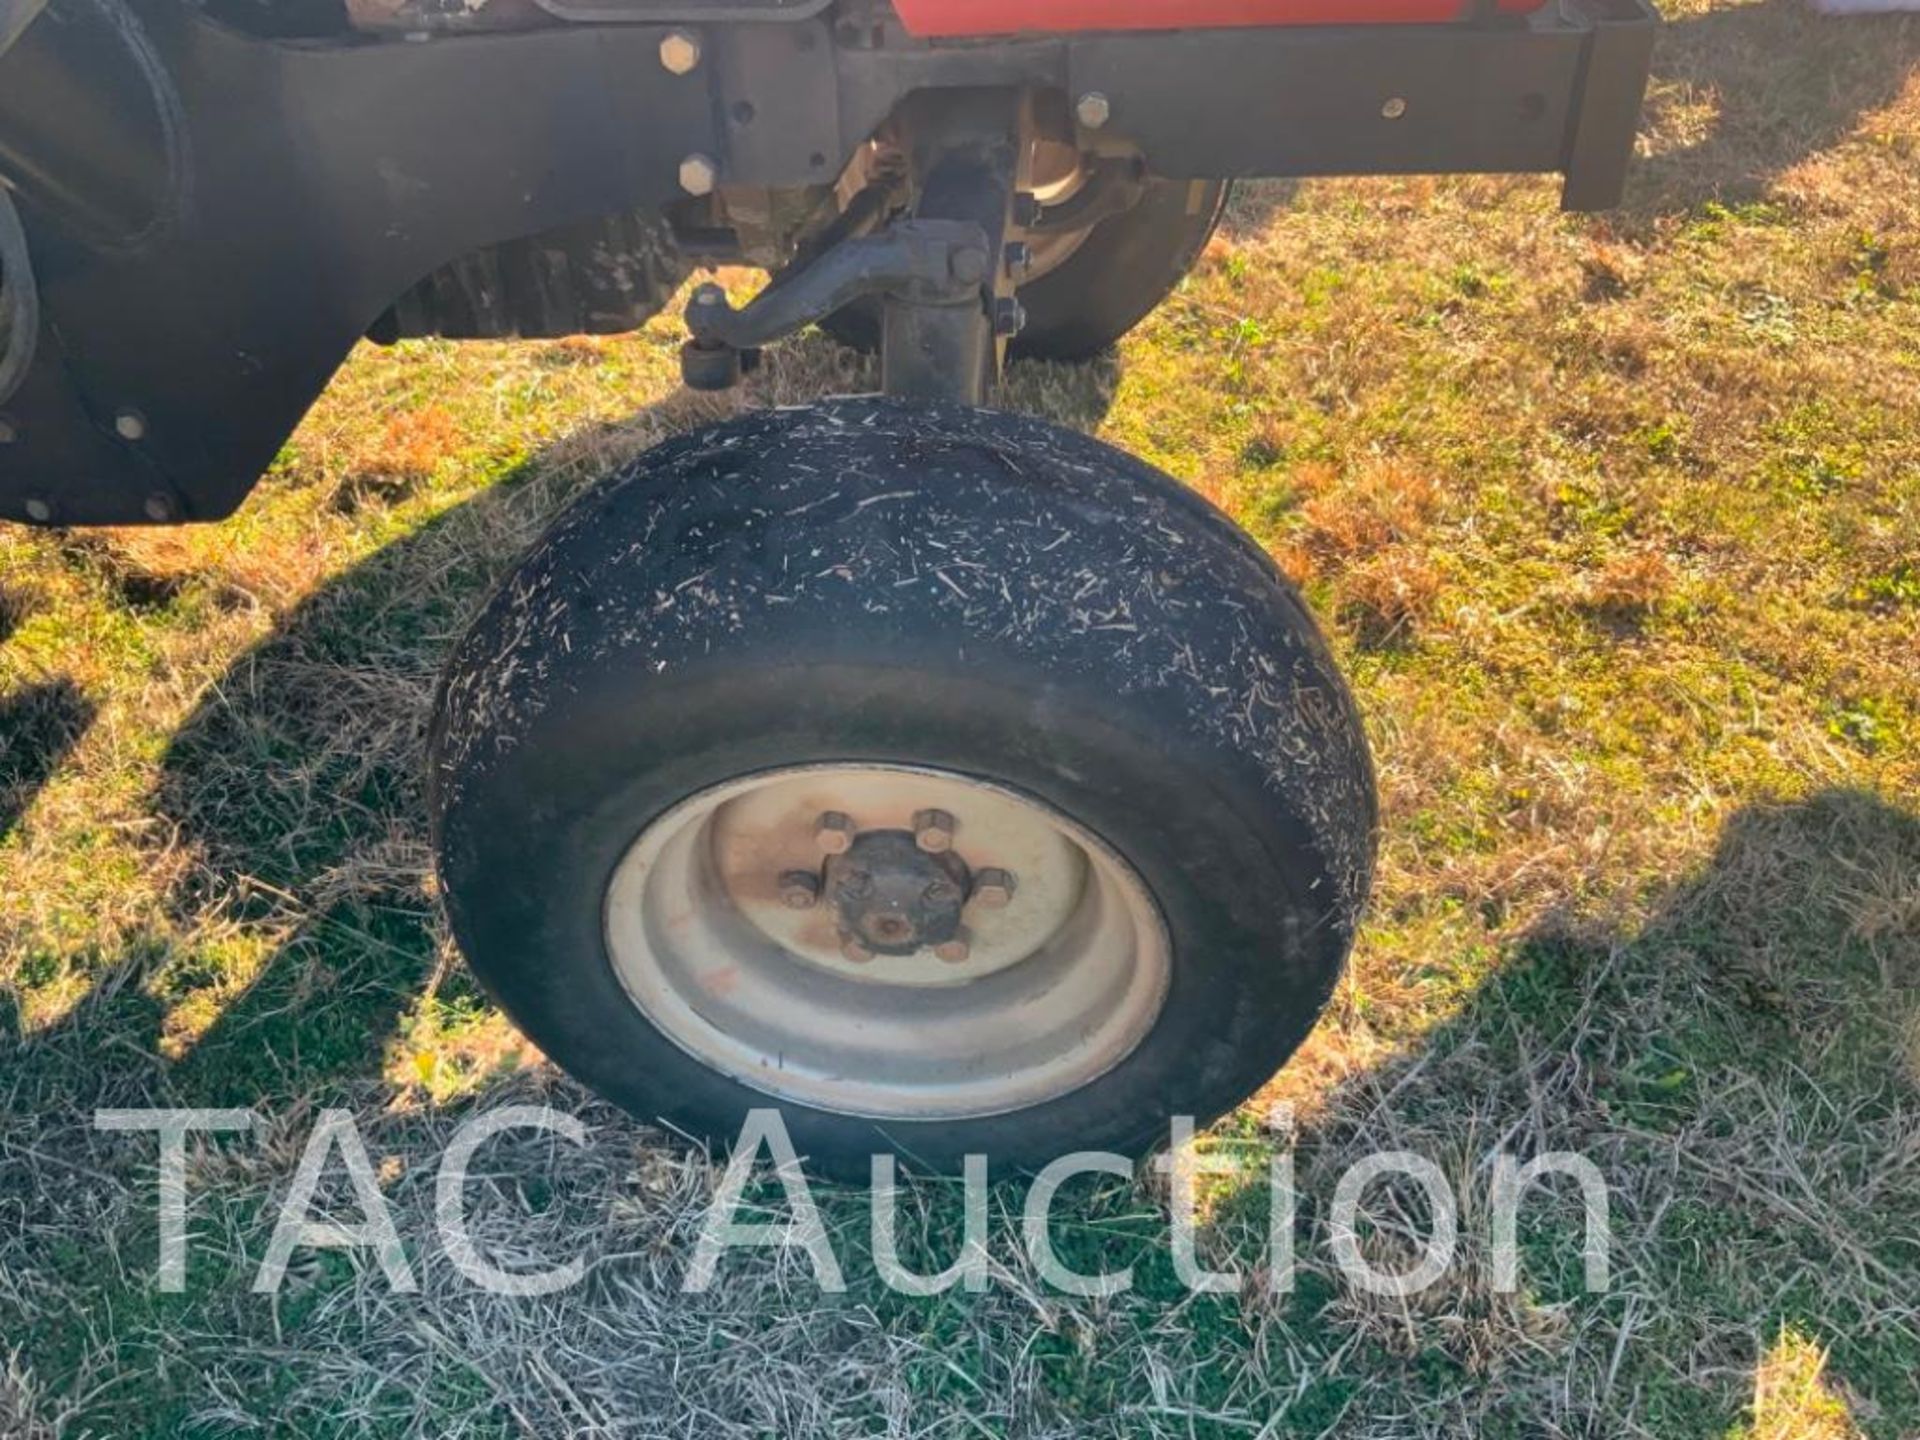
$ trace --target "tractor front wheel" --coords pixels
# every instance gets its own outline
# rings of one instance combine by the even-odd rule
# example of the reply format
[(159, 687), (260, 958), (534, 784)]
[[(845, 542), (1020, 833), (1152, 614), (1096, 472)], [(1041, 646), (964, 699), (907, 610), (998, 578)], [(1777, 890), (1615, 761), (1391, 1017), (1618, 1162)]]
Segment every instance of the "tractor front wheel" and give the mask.
[(1167, 477), (1080, 434), (991, 412), (863, 399), (753, 416), (671, 441), (587, 495), (502, 585), (453, 656), (434, 729), (433, 810), (445, 898), (463, 951), (500, 1002), (553, 1059), (638, 1115), (725, 1143), (753, 1107), (778, 1106), (803, 1155), (859, 1173), (877, 1148), (949, 1168), (976, 1151), (1018, 1168), (1090, 1147), (1144, 1153), (1182, 1113), (1204, 1122), (1242, 1102), (1274, 1073), (1315, 1024), (1347, 954), (1370, 875), (1376, 809), (1368, 757), (1349, 695), (1299, 598), (1270, 562), (1220, 514)]

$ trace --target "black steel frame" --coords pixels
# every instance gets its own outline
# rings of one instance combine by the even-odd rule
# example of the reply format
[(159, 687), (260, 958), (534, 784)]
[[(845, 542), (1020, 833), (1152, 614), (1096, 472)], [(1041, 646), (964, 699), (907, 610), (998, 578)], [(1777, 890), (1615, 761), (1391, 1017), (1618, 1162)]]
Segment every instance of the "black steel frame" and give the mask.
[(1135, 146), (1153, 172), (1172, 178), (1459, 172), (1564, 172), (1568, 206), (1601, 209), (1619, 198), (1657, 19), (1644, 0), (1567, 0), (1523, 23), (1093, 35), (929, 46), (869, 25), (854, 34), (806, 6), (777, 19), (702, 27), (703, 63), (683, 76), (661, 66), (661, 23), (586, 25), (428, 40), (275, 41), (223, 28), (185, 0), (53, 0), (0, 59), (0, 172), (25, 222), (40, 299), (38, 344), (23, 386), (0, 405), (0, 518), (65, 525), (219, 519), (241, 503), (352, 346), (411, 285), (471, 251), (608, 215), (664, 209), (683, 199), (683, 160), (709, 156), (723, 185), (793, 188), (829, 184), (877, 128), (919, 92), (1100, 93), (1112, 113), (1100, 143)]

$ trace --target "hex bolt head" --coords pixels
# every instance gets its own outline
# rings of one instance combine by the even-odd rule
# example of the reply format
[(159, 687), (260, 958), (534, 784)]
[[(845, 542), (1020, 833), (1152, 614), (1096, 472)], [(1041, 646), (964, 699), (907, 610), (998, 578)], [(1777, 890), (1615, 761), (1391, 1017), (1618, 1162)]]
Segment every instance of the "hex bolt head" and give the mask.
[(717, 283), (707, 282), (697, 288), (693, 297), (694, 303), (703, 308), (725, 305), (728, 297), (725, 289)]
[(930, 854), (944, 854), (952, 849), (957, 822), (951, 814), (942, 810), (930, 809), (917, 812), (913, 818), (913, 827), (916, 843), (921, 850)]
[(1008, 275), (1016, 279), (1024, 277), (1031, 271), (1033, 260), (1031, 245), (1022, 241), (1011, 241), (1004, 247), (1003, 256)]
[(798, 911), (812, 910), (819, 902), (821, 891), (820, 876), (808, 871), (788, 871), (780, 877), (780, 891), (782, 902), (787, 908)]
[(1398, 120), (1406, 115), (1408, 108), (1407, 101), (1401, 97), (1392, 97), (1385, 102), (1381, 111), (1382, 117), (1388, 120)]
[(673, 75), (682, 76), (690, 74), (699, 67), (702, 59), (702, 47), (699, 37), (686, 30), (674, 30), (661, 41), (660, 58), (663, 68)]
[(36, 497), (27, 500), (24, 507), (27, 518), (36, 523), (46, 523), (52, 519), (54, 513), (52, 505), (44, 499)]
[(843, 942), (842, 951), (844, 958), (855, 964), (864, 965), (872, 963), (875, 958), (875, 953), (857, 939), (849, 938)]
[(987, 909), (1003, 909), (1010, 905), (1018, 887), (1018, 881), (1013, 873), (1005, 869), (988, 867), (976, 872), (972, 892), (970, 897), (973, 902)]
[(1108, 124), (1112, 116), (1112, 105), (1107, 96), (1100, 92), (1094, 91), (1081, 96), (1076, 105), (1076, 115), (1081, 125), (1090, 130), (1100, 130)]
[(1027, 312), (1019, 300), (1009, 297), (997, 301), (994, 310), (994, 329), (998, 336), (1009, 338), (1016, 336), (1024, 330), (1028, 322)]
[(717, 188), (719, 173), (718, 165), (711, 157), (697, 153), (688, 156), (681, 162), (679, 173), (681, 187), (687, 194), (697, 197), (709, 196)]
[(964, 964), (971, 956), (971, 946), (968, 940), (962, 937), (956, 937), (955, 939), (945, 942), (935, 948), (935, 955), (942, 963), (953, 965)]
[(851, 817), (842, 812), (830, 811), (822, 814), (815, 823), (815, 842), (822, 852), (832, 855), (844, 854), (850, 849), (857, 834), (857, 827)]
[(123, 439), (130, 442), (138, 442), (146, 437), (148, 429), (146, 420), (139, 412), (131, 409), (122, 409), (115, 417), (114, 426), (116, 433)]

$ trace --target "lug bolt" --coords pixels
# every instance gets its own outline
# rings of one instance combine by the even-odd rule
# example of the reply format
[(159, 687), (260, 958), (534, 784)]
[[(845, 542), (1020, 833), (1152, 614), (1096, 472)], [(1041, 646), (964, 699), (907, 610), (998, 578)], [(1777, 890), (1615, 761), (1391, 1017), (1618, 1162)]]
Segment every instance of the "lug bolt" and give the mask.
[(815, 838), (818, 848), (825, 853), (832, 855), (844, 854), (850, 849), (857, 834), (857, 828), (851, 817), (842, 812), (830, 811), (822, 814), (816, 822)]
[(1109, 122), (1112, 115), (1112, 106), (1107, 96), (1100, 92), (1089, 92), (1080, 98), (1076, 106), (1076, 114), (1082, 126), (1091, 130), (1103, 129)]
[(921, 850), (930, 854), (944, 854), (952, 849), (957, 822), (951, 814), (942, 810), (932, 809), (917, 812), (912, 820), (916, 843)]
[(864, 965), (872, 963), (876, 957), (873, 951), (857, 939), (849, 938), (843, 942), (842, 955), (849, 961), (855, 964)]
[(682, 160), (679, 171), (680, 186), (687, 194), (698, 197), (711, 195), (717, 186), (719, 175), (717, 163), (710, 157), (703, 154), (693, 154)]
[(965, 963), (971, 957), (971, 945), (965, 938), (956, 938), (935, 947), (935, 955), (943, 964), (956, 965)]
[(147, 424), (143, 416), (137, 411), (125, 408), (116, 415), (114, 424), (116, 433), (123, 439), (130, 442), (136, 442), (144, 439), (147, 433)]
[(977, 872), (971, 898), (973, 902), (987, 909), (1004, 909), (1010, 904), (1018, 887), (1017, 879), (1012, 872), (999, 868), (983, 868)]
[(701, 64), (702, 50), (699, 38), (690, 32), (676, 29), (661, 41), (660, 58), (663, 68), (673, 75), (684, 76), (693, 72)]
[(821, 891), (821, 883), (817, 874), (805, 871), (789, 871), (782, 875), (780, 881), (780, 891), (783, 904), (789, 909), (801, 911), (812, 909), (818, 904)]

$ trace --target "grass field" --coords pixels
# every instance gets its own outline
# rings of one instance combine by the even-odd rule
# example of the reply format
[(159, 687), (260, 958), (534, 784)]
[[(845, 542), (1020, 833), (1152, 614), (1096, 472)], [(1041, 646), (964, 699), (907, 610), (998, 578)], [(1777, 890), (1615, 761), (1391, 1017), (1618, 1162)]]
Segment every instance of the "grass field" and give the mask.
[[(1381, 887), (1350, 976), (1307, 1052), (1206, 1143), (1261, 1173), (1273, 1101), (1295, 1107), (1303, 1266), (1295, 1293), (1188, 1297), (1172, 1284), (1158, 1191), (1109, 1181), (1067, 1192), (1061, 1244), (1078, 1257), (1141, 1262), (1135, 1293), (1101, 1302), (1043, 1293), (1016, 1254), (1018, 1188), (997, 1192), (1000, 1281), (989, 1294), (910, 1302), (872, 1280), (860, 1193), (824, 1198), (853, 1292), (822, 1298), (794, 1256), (739, 1259), (708, 1297), (677, 1293), (714, 1171), (582, 1096), (525, 1049), (466, 981), (434, 910), (419, 781), (423, 723), (440, 654), (478, 594), (562, 503), (622, 458), (729, 405), (676, 392), (672, 323), (626, 339), (508, 347), (417, 344), (356, 355), (238, 519), (184, 532), (0, 533), (0, 1436), (890, 1435), (1920, 1437), (1920, 80), (1920, 20), (1816, 21), (1791, 2), (1683, 4), (1665, 39), (1629, 205), (1608, 218), (1563, 218), (1546, 180), (1391, 181), (1249, 188), (1185, 289), (1107, 364), (1014, 373), (1006, 401), (1089, 429), (1160, 464), (1229, 510), (1304, 586), (1352, 672), (1381, 765), (1387, 816)], [(1431, 1156), (1466, 1195), (1462, 1267), (1413, 1303), (1368, 1299), (1333, 1279), (1323, 1217), (1338, 1172), (1376, 1147)], [(326, 1105), (357, 1112), (410, 1246), (423, 1295), (392, 1295), (370, 1261), (310, 1254), (273, 1302), (247, 1290), (308, 1128)], [(492, 1152), (475, 1231), (532, 1255), (593, 1257), (589, 1284), (552, 1301), (493, 1299), (467, 1287), (425, 1239), (440, 1145), (471, 1110), (515, 1100), (578, 1108), (598, 1137), (588, 1153), (510, 1140)], [(1528, 1209), (1523, 1293), (1495, 1295), (1484, 1272), (1487, 1158), (1497, 1151), (1582, 1150), (1613, 1185), (1615, 1278), (1604, 1296), (1580, 1291), (1578, 1205), (1560, 1193)], [(96, 1106), (253, 1105), (267, 1128), (196, 1147), (192, 1285), (178, 1297), (154, 1285), (153, 1142), (90, 1131)], [(777, 350), (744, 403), (790, 402), (870, 384), (859, 362), (813, 335)], [(1262, 1187), (1214, 1182), (1205, 1251), (1252, 1267), (1267, 1223)], [(960, 1224), (950, 1189), (921, 1183), (906, 1195), (908, 1242), (940, 1255)], [(1378, 1205), (1369, 1245), (1404, 1250), (1405, 1216)]]

